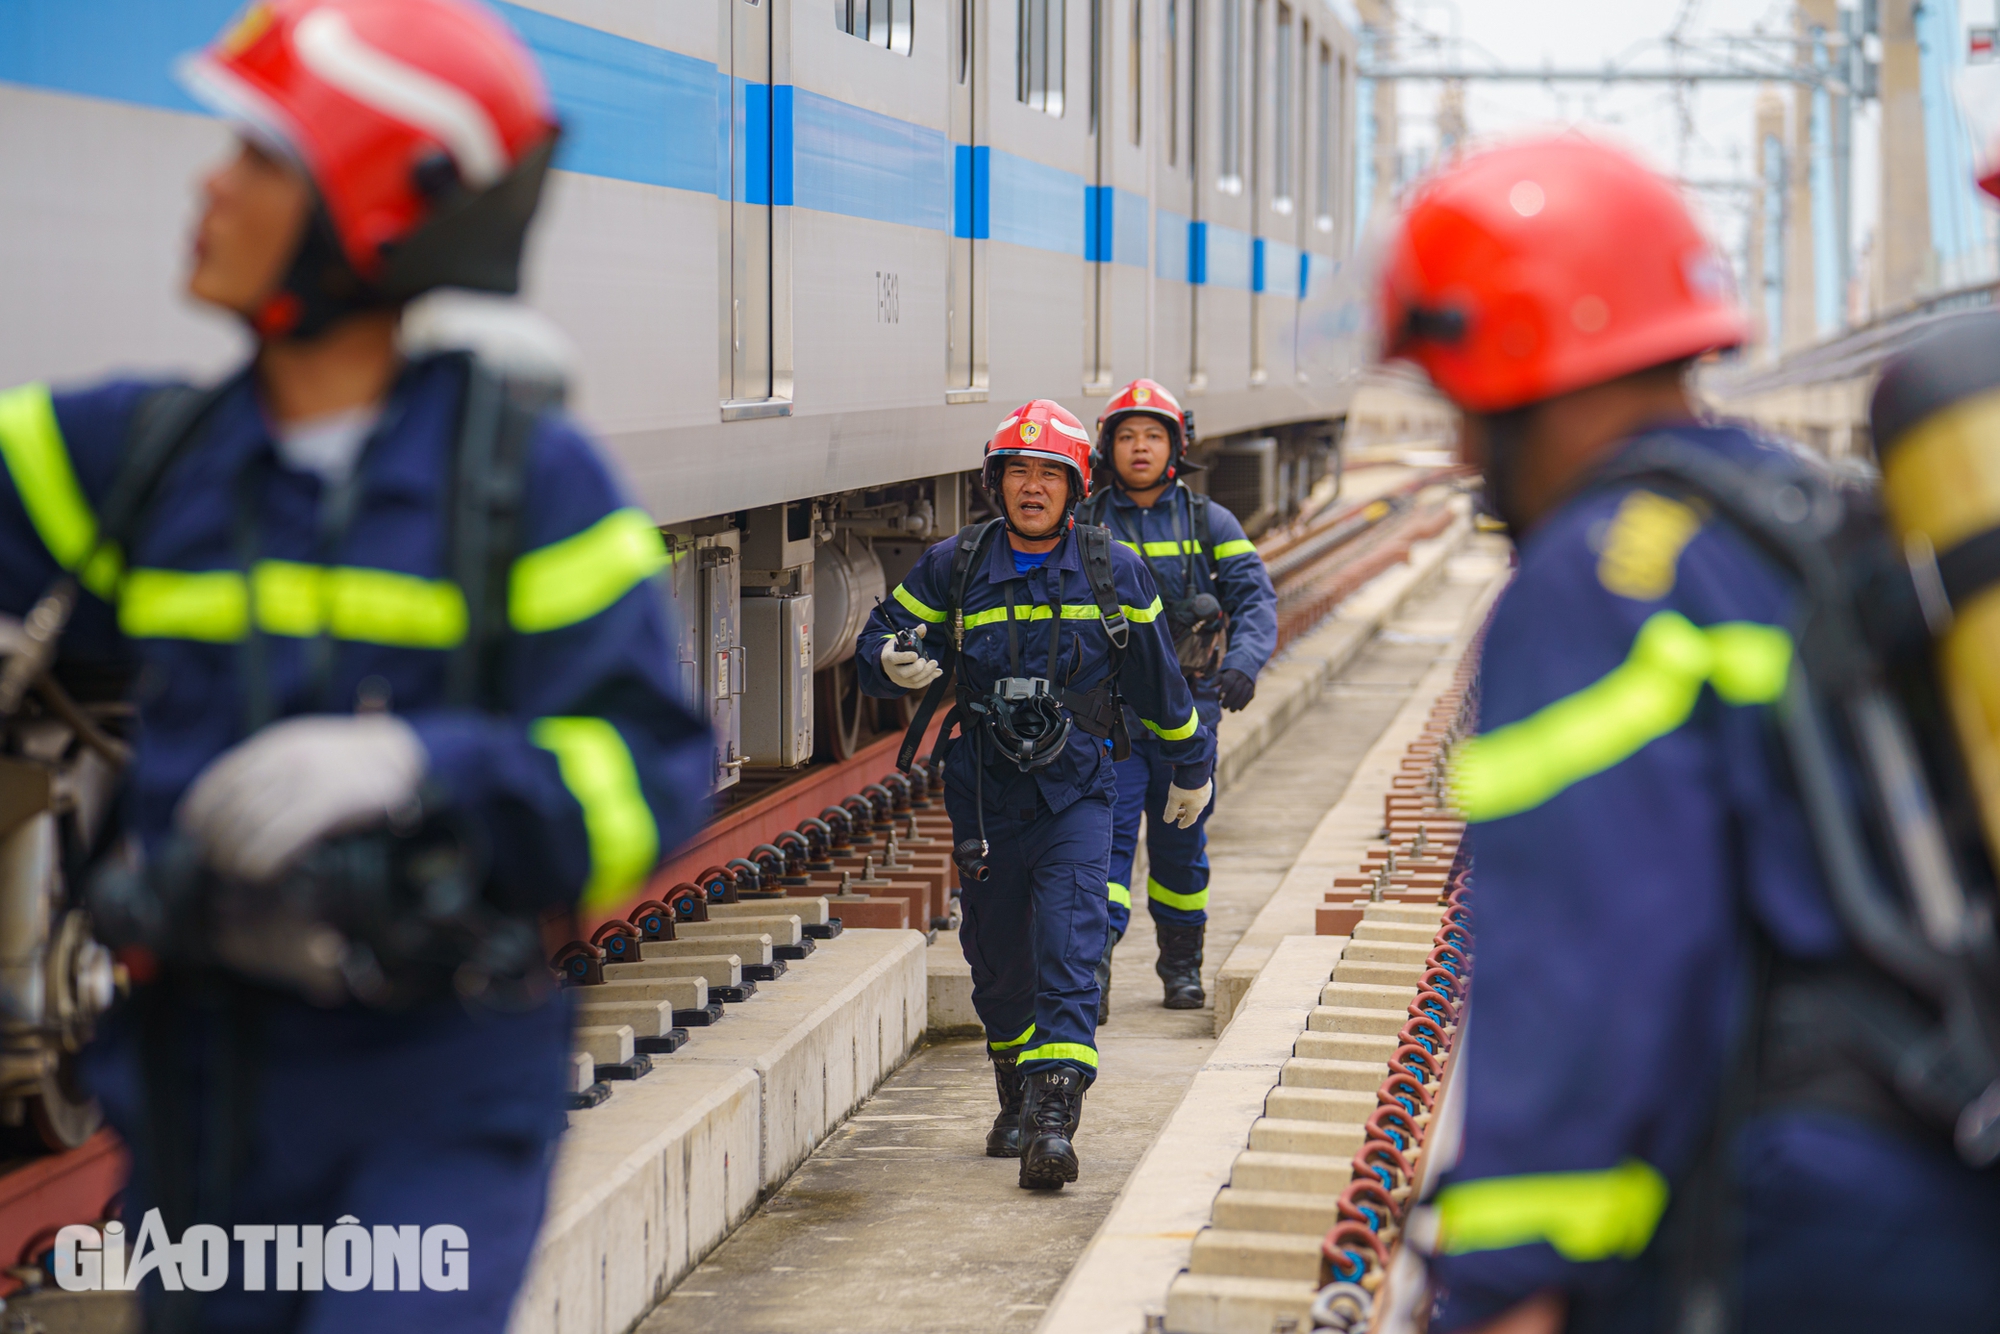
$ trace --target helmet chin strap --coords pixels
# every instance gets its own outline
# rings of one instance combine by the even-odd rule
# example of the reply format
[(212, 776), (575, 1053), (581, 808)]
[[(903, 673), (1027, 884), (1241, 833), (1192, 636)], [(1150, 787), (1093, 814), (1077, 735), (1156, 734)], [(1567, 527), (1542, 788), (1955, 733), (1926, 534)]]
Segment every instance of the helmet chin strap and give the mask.
[(1529, 405), (1486, 415), (1486, 459), (1479, 508), (1504, 525), (1512, 537), (1520, 538), (1526, 526), (1518, 504), (1520, 462), (1528, 431), (1528, 419), (1536, 404)]
[(323, 201), (315, 194), (313, 206), (283, 279), (247, 319), (254, 333), (262, 340), (312, 339), (352, 315), (396, 304), (367, 283), (354, 270), (340, 244), (334, 225)]

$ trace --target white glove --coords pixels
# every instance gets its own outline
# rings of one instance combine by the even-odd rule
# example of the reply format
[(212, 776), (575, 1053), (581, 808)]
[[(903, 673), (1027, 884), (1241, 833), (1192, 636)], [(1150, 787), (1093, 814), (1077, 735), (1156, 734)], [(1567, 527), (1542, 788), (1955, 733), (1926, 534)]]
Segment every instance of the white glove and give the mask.
[(1164, 822), (1176, 825), (1184, 829), (1192, 827), (1209, 804), (1213, 791), (1212, 780), (1193, 790), (1186, 789), (1170, 784), (1163, 815)]
[(271, 882), (313, 844), (327, 837), (380, 824), (414, 799), (427, 767), (427, 755), (414, 730), (398, 717), (379, 715), (299, 717), (268, 726), (215, 759), (195, 781), (177, 809), (178, 826), (201, 846), (208, 864), (223, 875), (251, 882)]
[[(943, 673), (939, 664), (915, 650), (897, 650), (894, 638), (884, 644), (880, 659), (883, 670), (893, 683), (910, 690), (923, 689)], [(926, 627), (919, 625), (913, 631), (918, 638), (923, 637)]]

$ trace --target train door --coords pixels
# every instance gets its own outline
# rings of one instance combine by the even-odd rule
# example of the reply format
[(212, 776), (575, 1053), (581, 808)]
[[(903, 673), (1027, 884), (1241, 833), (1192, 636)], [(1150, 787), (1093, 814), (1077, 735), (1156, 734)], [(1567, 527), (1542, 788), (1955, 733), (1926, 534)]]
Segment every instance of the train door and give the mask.
[(985, 128), (985, 29), (987, 0), (950, 0), (952, 78), (949, 115), (954, 157), (954, 221), (949, 252), (947, 402), (985, 401), (988, 388), (988, 360), (986, 344), (986, 310), (988, 194), (988, 153)]
[(774, 137), (775, 122), (774, 109), (788, 116), (789, 105), (774, 108), (773, 11), (779, 0), (722, 0), (728, 10), (724, 30), (731, 105), (728, 120), (729, 185), (722, 239), (722, 261), (727, 278), (722, 315), (724, 342), (721, 383), (724, 420), (784, 414), (789, 407), (790, 383), (777, 363), (778, 340), (774, 338), (778, 302), (774, 301)]

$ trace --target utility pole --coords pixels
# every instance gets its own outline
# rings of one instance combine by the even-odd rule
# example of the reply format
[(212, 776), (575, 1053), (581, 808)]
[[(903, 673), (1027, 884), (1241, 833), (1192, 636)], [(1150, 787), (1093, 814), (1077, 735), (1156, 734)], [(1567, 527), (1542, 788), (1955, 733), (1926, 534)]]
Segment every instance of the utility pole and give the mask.
[(1879, 0), (1881, 55), (1879, 81), (1881, 112), (1881, 215), (1878, 227), (1876, 309), (1886, 312), (1908, 304), (1934, 282), (1926, 141), (1916, 14), (1920, 0)]

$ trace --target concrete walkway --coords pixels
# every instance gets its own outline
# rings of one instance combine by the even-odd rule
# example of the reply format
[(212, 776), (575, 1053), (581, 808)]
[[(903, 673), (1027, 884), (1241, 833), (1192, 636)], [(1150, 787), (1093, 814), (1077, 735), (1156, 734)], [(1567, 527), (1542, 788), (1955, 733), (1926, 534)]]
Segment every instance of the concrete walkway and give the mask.
[[(1014, 1163), (984, 1158), (982, 1139), (996, 1107), (989, 1067), (978, 1041), (946, 1040), (921, 1050), (823, 1144), (756, 1214), (704, 1261), (638, 1326), (642, 1334), (729, 1329), (761, 1334), (949, 1334), (1032, 1329), (1215, 1045), (1213, 1013), (1161, 1009), (1150, 920), (1142, 910), (1115, 959), (1112, 1020), (1098, 1035), (1103, 1070), (1086, 1104), (1078, 1146), (1084, 1169), (1080, 1181), (1054, 1196), (1020, 1191)], [(1210, 977), (1291, 867), (1371, 746), (1440, 654), (1440, 626), (1456, 625), (1491, 574), (1486, 568), (1455, 578), (1449, 565), (1438, 583), (1420, 593), (1232, 787), (1211, 829), (1212, 895), (1207, 967)]]

